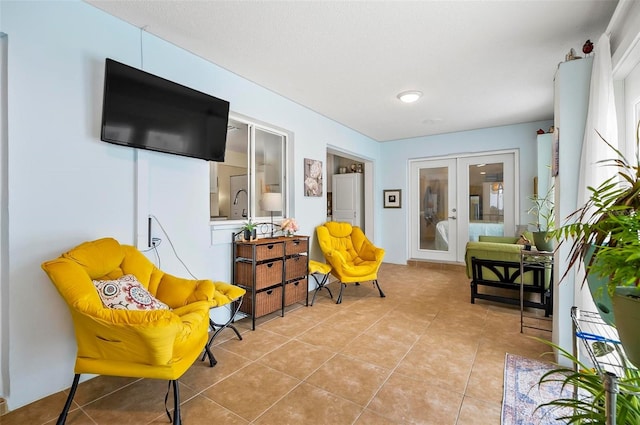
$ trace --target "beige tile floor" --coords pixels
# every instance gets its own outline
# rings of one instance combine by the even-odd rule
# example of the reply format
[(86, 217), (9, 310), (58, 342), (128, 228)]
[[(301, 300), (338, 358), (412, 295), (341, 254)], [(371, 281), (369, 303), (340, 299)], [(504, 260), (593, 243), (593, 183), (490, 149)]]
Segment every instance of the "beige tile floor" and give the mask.
[[(371, 283), (346, 287), (342, 305), (336, 305), (324, 290), (319, 293), (314, 306), (294, 305), (284, 315), (274, 314), (259, 319), (256, 331), (251, 331), (247, 318), (237, 322), (244, 338), (240, 342), (230, 330), (224, 330), (212, 348), (219, 364), (213, 368), (198, 360), (180, 380), (183, 425), (214, 424), (426, 424), (443, 425), (500, 424), (505, 353), (512, 353), (538, 359), (548, 347), (533, 339), (535, 335), (550, 338), (550, 333), (527, 329), (521, 335), (519, 310), (499, 304), (479, 301), (473, 306), (469, 301), (469, 283), (461, 267), (413, 265), (406, 266), (384, 264), (378, 278), (387, 296), (381, 299)], [(73, 409), (67, 420), (68, 425), (103, 424), (152, 424), (169, 423), (163, 408), (167, 383), (159, 380), (99, 377), (80, 384)], [(66, 392), (61, 392), (1, 416), (1, 425), (54, 424), (66, 398)], [(337, 296), (338, 284), (333, 282), (330, 287)]]

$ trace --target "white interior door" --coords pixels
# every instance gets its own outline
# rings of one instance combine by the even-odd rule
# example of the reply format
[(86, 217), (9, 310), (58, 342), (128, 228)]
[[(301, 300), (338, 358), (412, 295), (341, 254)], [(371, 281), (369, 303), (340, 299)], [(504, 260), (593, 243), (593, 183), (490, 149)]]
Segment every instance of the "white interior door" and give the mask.
[(362, 206), (363, 200), (362, 187), (363, 175), (359, 173), (350, 173), (348, 174), (335, 174), (332, 179), (332, 188), (333, 192), (332, 199), (332, 213), (333, 221), (346, 222), (362, 228)]
[(457, 249), (457, 226), (456, 169), (456, 158), (447, 159), (416, 161), (410, 164), (410, 222), (411, 258), (444, 261), (456, 261)]

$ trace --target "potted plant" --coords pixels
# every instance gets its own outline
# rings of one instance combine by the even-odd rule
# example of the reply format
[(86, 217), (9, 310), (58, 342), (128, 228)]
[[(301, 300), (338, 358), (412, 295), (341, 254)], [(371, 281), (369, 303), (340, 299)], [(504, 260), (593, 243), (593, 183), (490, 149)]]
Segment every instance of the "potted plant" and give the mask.
[(554, 188), (552, 184), (543, 196), (536, 194), (528, 198), (532, 201), (532, 206), (527, 212), (537, 218), (536, 222), (532, 223), (537, 229), (533, 232), (534, 244), (539, 251), (553, 251), (553, 240), (550, 233), (554, 230), (555, 220), (554, 203), (553, 199), (554, 195)]
[[(603, 319), (607, 322), (617, 327), (620, 339), (630, 361), (640, 367), (640, 335), (637, 331), (640, 321), (640, 292), (638, 285), (640, 278), (640, 157), (633, 164), (600, 135), (601, 139), (616, 153), (617, 157), (600, 161), (602, 165), (616, 168), (616, 174), (595, 188), (589, 187), (591, 193), (588, 201), (568, 217), (569, 223), (554, 231), (555, 238), (571, 239), (572, 243), (569, 255), (567, 273), (573, 266), (582, 264), (586, 266), (585, 280), (589, 283), (593, 298)], [(613, 317), (603, 313), (607, 309), (613, 309)], [(640, 122), (637, 128), (637, 140), (640, 141)], [(596, 283), (602, 285), (598, 289)]]
[(253, 223), (251, 219), (249, 219), (249, 220), (245, 222), (241, 230), (243, 230), (243, 234), (244, 240), (255, 240), (257, 236), (257, 224)]
[[(606, 401), (607, 394), (603, 377), (594, 369), (586, 365), (574, 356), (557, 345), (550, 342), (538, 339), (554, 348), (573, 364), (573, 368), (559, 365), (555, 368), (545, 373), (540, 379), (538, 385), (560, 383), (562, 389), (568, 388), (574, 397), (562, 397), (539, 405), (536, 410), (548, 407), (552, 408), (554, 419), (562, 423), (573, 424), (606, 424), (608, 419)], [(609, 406), (615, 410), (616, 425), (635, 425), (640, 423), (640, 399), (637, 395), (640, 391), (640, 371), (632, 367), (625, 361), (624, 356), (619, 356), (622, 362), (621, 375), (617, 379), (617, 393), (615, 406)], [(605, 355), (610, 350), (617, 350), (618, 344), (613, 346), (601, 342), (594, 342), (601, 347), (605, 344), (605, 347), (593, 351), (597, 356), (599, 350), (604, 350), (600, 355)]]

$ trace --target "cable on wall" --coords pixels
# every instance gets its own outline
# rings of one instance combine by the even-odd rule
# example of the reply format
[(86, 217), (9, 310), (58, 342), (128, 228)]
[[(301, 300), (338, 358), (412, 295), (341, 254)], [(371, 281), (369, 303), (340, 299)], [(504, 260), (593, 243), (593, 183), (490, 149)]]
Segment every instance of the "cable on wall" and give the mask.
[[(172, 242), (170, 237), (158, 219), (153, 214), (148, 215), (157, 223), (165, 236), (173, 251), (175, 256), (183, 266), (190, 276), (194, 279), (198, 279), (190, 270), (178, 254)], [(157, 246), (159, 246), (161, 239), (157, 238), (152, 238), (152, 248), (150, 248), (155, 250)], [(155, 244), (156, 239), (158, 242), (156, 246), (156, 242)], [(159, 254), (158, 256), (158, 262), (159, 260)]]

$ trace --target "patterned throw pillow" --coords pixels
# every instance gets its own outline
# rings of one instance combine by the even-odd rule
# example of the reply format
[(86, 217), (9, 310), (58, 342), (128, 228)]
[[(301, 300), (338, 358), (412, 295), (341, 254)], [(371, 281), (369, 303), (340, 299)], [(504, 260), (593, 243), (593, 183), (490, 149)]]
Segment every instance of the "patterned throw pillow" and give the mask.
[(134, 275), (129, 274), (115, 280), (92, 280), (103, 303), (107, 308), (129, 310), (145, 310), (170, 309), (167, 305), (158, 300), (149, 293), (139, 282)]

